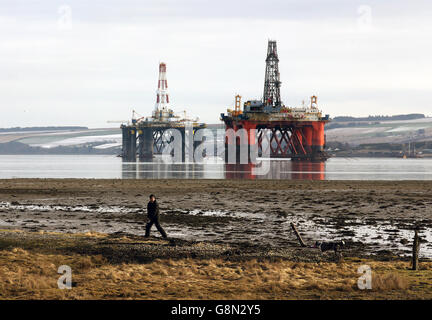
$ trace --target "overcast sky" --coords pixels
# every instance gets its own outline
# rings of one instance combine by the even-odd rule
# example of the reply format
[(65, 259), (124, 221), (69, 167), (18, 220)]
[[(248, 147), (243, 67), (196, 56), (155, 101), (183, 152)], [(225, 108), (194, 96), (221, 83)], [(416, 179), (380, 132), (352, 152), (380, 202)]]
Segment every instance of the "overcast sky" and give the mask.
[(148, 0), (71, 0), (66, 2), (49, 0), (0, 0), (0, 127), (62, 125), (82, 125), (92, 127), (114, 127), (106, 121), (130, 119), (132, 108), (143, 115), (149, 115), (155, 104), (159, 61), (166, 61), (171, 107), (178, 112), (188, 109), (188, 114), (208, 123), (218, 123), (220, 114), (233, 105), (235, 93), (241, 94), (244, 100), (262, 97), (268, 38), (277, 40), (282, 86), (282, 101), (289, 106), (297, 106), (314, 94), (318, 95), (318, 104), (325, 114), (362, 116), (382, 114), (387, 115), (416, 112), (432, 116), (430, 97), (432, 92), (432, 2), (397, 0), (361, 1), (283, 0), (252, 1)]

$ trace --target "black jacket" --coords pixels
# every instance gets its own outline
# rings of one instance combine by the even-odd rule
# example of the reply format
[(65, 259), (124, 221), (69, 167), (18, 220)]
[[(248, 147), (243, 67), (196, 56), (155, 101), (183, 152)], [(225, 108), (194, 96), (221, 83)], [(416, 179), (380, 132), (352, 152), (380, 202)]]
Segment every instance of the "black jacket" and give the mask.
[(147, 214), (148, 218), (153, 219), (158, 218), (159, 216), (159, 206), (156, 200), (153, 202), (148, 202), (147, 209)]

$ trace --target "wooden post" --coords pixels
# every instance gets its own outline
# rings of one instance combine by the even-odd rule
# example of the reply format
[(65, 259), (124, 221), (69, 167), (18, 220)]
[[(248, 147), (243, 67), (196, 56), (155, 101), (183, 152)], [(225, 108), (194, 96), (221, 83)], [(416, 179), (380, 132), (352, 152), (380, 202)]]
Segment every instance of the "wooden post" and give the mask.
[(413, 244), (413, 248), (412, 265), (412, 270), (418, 270), (419, 262), (419, 256), (420, 244), (420, 240), (418, 235), (418, 231), (416, 228), (415, 232)]
[(300, 243), (300, 244), (302, 247), (306, 247), (306, 245), (300, 235), (295, 225), (291, 222), (290, 224), (297, 238)]

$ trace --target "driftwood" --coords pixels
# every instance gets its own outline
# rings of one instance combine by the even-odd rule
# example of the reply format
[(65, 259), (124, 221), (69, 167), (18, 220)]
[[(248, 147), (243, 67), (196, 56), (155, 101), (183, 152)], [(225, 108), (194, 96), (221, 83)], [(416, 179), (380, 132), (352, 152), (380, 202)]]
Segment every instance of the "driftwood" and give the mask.
[(291, 222), (290, 224), (297, 238), (300, 243), (300, 244), (302, 247), (306, 247), (306, 245), (301, 237), (301, 236), (298, 231), (295, 225)]
[(412, 270), (418, 270), (419, 264), (419, 259), (420, 243), (420, 239), (418, 234), (418, 230), (416, 228), (415, 232), (413, 244), (413, 248), (412, 265)]

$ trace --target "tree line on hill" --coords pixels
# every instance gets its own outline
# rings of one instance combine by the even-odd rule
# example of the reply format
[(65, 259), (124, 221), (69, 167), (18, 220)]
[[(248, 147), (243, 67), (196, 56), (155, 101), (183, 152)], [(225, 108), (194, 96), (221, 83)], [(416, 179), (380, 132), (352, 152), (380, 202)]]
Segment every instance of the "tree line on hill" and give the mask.
[(407, 114), (388, 116), (380, 115), (376, 115), (374, 116), (370, 115), (367, 117), (362, 117), (342, 116), (334, 117), (332, 120), (335, 122), (340, 122), (361, 121), (391, 121), (398, 120), (396, 121), (405, 120), (410, 120), (426, 118), (424, 114), (414, 113), (411, 114)]

